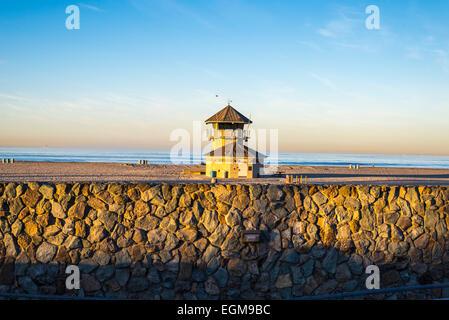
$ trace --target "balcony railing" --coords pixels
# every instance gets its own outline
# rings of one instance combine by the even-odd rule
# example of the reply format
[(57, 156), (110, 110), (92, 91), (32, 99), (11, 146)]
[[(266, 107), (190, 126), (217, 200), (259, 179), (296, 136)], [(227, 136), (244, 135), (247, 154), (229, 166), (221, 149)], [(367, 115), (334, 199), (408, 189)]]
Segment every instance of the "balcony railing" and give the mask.
[(209, 129), (208, 133), (209, 139), (210, 140), (216, 139), (220, 139), (224, 138), (225, 139), (240, 138), (246, 140), (250, 138), (250, 130), (243, 130), (239, 129), (237, 130), (233, 130), (227, 129), (229, 130), (223, 130)]

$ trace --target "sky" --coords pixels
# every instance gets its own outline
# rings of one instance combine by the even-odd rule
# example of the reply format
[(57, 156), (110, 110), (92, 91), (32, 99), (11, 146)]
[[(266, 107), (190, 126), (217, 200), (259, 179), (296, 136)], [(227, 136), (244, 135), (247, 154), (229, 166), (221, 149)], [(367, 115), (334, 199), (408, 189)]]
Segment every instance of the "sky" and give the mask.
[[(0, 146), (109, 147), (170, 148), (177, 142), (170, 141), (170, 133), (179, 128), (192, 131), (194, 121), (204, 121), (232, 101), (231, 105), (253, 120), (252, 129), (277, 130), (279, 152), (387, 153), (449, 155), (449, 1), (329, 1), (149, 0), (87, 0), (83, 2), (56, 0), (0, 0)], [(66, 29), (68, 5), (77, 5), (80, 11), (80, 29)], [(367, 29), (365, 20), (371, 16), (364, 11), (369, 4), (379, 7), (380, 29)]]

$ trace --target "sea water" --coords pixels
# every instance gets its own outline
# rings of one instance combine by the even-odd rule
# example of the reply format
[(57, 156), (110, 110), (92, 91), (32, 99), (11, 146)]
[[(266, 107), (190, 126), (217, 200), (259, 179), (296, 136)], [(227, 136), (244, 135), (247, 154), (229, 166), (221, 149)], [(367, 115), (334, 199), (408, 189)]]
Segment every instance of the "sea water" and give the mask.
[[(174, 156), (170, 154), (170, 150), (164, 150), (116, 148), (117, 149), (93, 148), (67, 148), (45, 147), (40, 148), (22, 147), (0, 147), (0, 158), (4, 158), (9, 159), (13, 158), (17, 161), (41, 161), (64, 162), (97, 162), (120, 163), (138, 163), (139, 160), (147, 160), (151, 164), (197, 164), (205, 161), (205, 157), (200, 154), (178, 155)], [(411, 155), (383, 154), (353, 154), (331, 153), (305, 153), (283, 152), (278, 154), (277, 164), (284, 165), (327, 166), (342, 166), (346, 167), (350, 165), (369, 166), (375, 165), (377, 167), (404, 167), (427, 168), (445, 168), (449, 169), (449, 156)], [(265, 162), (268, 164), (276, 164), (276, 159), (273, 157), (268, 157)]]

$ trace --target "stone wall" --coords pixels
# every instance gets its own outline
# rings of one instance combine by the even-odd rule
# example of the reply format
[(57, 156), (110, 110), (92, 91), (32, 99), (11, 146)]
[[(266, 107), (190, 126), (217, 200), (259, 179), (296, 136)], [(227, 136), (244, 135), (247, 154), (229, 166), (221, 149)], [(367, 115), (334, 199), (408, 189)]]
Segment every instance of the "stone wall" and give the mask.
[[(152, 184), (83, 183), (65, 184), (9, 183), (0, 185), (0, 292), (55, 294), (72, 294), (107, 297), (154, 299), (240, 299), (283, 299), (365, 289), (365, 267), (373, 263), (381, 269), (381, 288), (449, 281), (448, 233), (449, 213), (449, 189), (445, 187), (327, 186), (264, 185)], [(79, 266), (81, 271), (81, 289), (74, 292), (65, 288), (65, 267), (71, 264)], [(375, 298), (424, 298), (445, 296), (445, 290), (436, 289), (420, 292), (397, 293), (391, 296), (379, 295)], [(261, 242), (256, 244), (242, 243), (242, 230), (261, 230)]]

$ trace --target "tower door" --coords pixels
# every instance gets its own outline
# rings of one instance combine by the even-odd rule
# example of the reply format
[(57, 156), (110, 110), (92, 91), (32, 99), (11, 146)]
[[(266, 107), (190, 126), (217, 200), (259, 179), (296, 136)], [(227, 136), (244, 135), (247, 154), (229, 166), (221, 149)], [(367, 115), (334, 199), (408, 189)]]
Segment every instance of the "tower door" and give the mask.
[(247, 177), (248, 173), (248, 165), (245, 163), (239, 163), (239, 172), (238, 176), (241, 177)]

